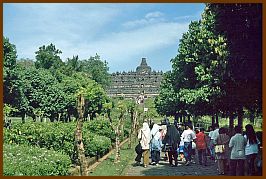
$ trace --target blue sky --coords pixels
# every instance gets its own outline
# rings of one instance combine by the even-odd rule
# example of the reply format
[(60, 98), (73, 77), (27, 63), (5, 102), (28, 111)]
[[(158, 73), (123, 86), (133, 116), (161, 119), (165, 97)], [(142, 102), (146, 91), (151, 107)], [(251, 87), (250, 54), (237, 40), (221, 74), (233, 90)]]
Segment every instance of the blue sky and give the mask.
[(3, 23), (4, 36), (9, 38), (11, 43), (16, 44), (18, 59), (25, 58), (35, 59), (35, 53), (40, 46), (52, 43), (64, 53), (60, 54), (63, 61), (77, 54), (80, 59), (87, 59), (91, 56), (95, 56), (96, 53), (100, 55), (101, 59), (106, 60), (110, 69), (109, 72), (124, 71), (135, 70), (140, 63), (142, 57), (147, 58), (147, 63), (156, 71), (161, 70), (165, 72), (171, 69), (170, 59), (176, 57), (179, 40), (184, 32), (188, 31), (188, 26), (191, 21), (199, 20), (205, 6), (204, 4), (196, 3), (125, 3), (121, 4), (113, 3), (96, 4), (92, 3), (71, 4), (67, 3), (51, 3), (4, 3), (3, 14), (4, 14)]

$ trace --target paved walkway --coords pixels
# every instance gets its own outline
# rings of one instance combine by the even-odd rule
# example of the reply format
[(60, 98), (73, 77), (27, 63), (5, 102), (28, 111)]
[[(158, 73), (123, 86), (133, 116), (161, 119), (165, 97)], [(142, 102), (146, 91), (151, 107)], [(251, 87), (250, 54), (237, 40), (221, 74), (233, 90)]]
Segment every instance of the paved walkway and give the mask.
[[(203, 166), (196, 163), (193, 163), (188, 166), (185, 166), (181, 160), (177, 167), (170, 167), (168, 161), (164, 161), (162, 158), (158, 166), (150, 165), (146, 168), (143, 167), (143, 165), (139, 166), (135, 166), (135, 161), (132, 161), (132, 162), (125, 170), (124, 174), (127, 176), (217, 176), (218, 174), (217, 167), (217, 163), (216, 163), (212, 160), (208, 159), (207, 166)], [(162, 152), (161, 156), (165, 155)]]

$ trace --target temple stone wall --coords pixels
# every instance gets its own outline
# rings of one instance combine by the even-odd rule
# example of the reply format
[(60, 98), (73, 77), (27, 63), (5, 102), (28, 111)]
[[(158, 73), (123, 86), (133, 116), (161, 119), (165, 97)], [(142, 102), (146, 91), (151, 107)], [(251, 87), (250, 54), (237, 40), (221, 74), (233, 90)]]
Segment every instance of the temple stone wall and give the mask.
[(107, 92), (110, 97), (114, 97), (123, 96), (126, 98), (136, 98), (140, 96), (140, 95), (144, 95), (144, 97), (148, 97), (155, 96), (159, 94), (159, 89), (163, 74), (162, 70), (161, 72), (152, 71), (150, 66), (147, 65), (146, 58), (142, 58), (141, 64), (136, 68), (136, 71), (126, 72), (120, 72), (112, 73), (111, 76), (111, 83), (110, 87), (107, 91)]

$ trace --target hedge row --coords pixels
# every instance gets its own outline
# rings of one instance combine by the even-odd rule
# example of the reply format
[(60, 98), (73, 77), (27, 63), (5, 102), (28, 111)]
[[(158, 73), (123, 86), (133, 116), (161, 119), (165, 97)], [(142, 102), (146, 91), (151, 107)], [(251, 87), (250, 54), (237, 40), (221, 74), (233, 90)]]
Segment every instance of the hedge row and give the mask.
[(83, 127), (84, 131), (91, 131), (93, 133), (97, 134), (101, 136), (105, 136), (111, 139), (112, 142), (116, 141), (115, 140), (115, 133), (111, 126), (110, 122), (106, 120), (93, 120), (88, 122), (86, 122)]
[(71, 161), (69, 157), (61, 152), (57, 152), (52, 150), (25, 145), (8, 144), (4, 144), (3, 151), (3, 176), (19, 176), (23, 175), (30, 176), (53, 176), (57, 175), (63, 176), (68, 175), (68, 170), (71, 164)]
[[(74, 145), (74, 131), (77, 123), (50, 123), (32, 122), (22, 124), (14, 124), (12, 129), (4, 129), (4, 142), (7, 143), (24, 144), (31, 145), (63, 152), (64, 153), (71, 157), (73, 153)], [(84, 142), (85, 154), (89, 156), (103, 155), (105, 153), (110, 149), (111, 145), (111, 138), (112, 132), (108, 126), (103, 127), (104, 122), (99, 122), (101, 127), (91, 129), (88, 125), (90, 125), (90, 122), (84, 125), (83, 136)], [(107, 136), (100, 136), (97, 134), (105, 135)], [(95, 121), (91, 124), (95, 125)], [(105, 128), (107, 130), (104, 133)]]

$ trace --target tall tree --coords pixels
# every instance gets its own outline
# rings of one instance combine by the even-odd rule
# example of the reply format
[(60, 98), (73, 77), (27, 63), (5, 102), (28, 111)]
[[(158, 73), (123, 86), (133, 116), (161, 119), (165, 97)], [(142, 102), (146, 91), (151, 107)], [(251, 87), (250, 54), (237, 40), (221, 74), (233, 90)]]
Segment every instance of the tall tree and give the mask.
[(62, 67), (63, 63), (59, 55), (62, 53), (59, 49), (56, 49), (55, 45), (51, 43), (51, 44), (47, 46), (44, 45), (38, 48), (40, 49), (34, 53), (36, 53), (36, 60), (35, 65), (38, 70), (38, 68), (51, 69), (58, 69), (61, 65)]
[(118, 120), (118, 124), (117, 125), (113, 127), (116, 135), (116, 139), (115, 137), (116, 143), (115, 141), (116, 152), (115, 156), (114, 163), (116, 163), (120, 162), (121, 155), (120, 154), (120, 137), (123, 137), (123, 129), (124, 131), (123, 127), (124, 121), (126, 110), (127, 110), (126, 105), (124, 101), (119, 101), (117, 105), (117, 109), (119, 114)]
[(97, 53), (96, 56), (92, 57), (91, 57), (87, 60), (82, 60), (80, 66), (82, 67), (82, 71), (87, 73), (92, 77), (90, 78), (96, 81), (96, 82), (100, 84), (105, 88), (110, 84), (110, 76), (108, 72), (109, 69), (108, 66), (107, 62), (101, 60), (99, 55)]
[(154, 101), (157, 112), (162, 115), (173, 116), (177, 113), (181, 113), (184, 109), (184, 103), (180, 102), (179, 97), (178, 99), (178, 94), (174, 89), (173, 84), (172, 71), (171, 73), (170, 71), (165, 73), (162, 81), (160, 87), (160, 91), (159, 95), (155, 98), (155, 101)]
[(224, 37), (214, 32), (214, 15), (206, 8), (202, 16), (202, 20), (191, 22), (188, 32), (184, 33), (179, 45), (178, 54), (175, 58), (171, 60), (173, 68), (171, 84), (179, 102), (183, 108), (185, 108), (187, 113), (198, 115), (217, 113), (219, 109), (217, 105), (219, 102), (218, 100), (221, 94), (221, 85), (226, 64), (226, 60), (228, 53), (226, 46), (226, 41)]
[(215, 30), (219, 33), (224, 34), (228, 41), (228, 45), (230, 54), (226, 71), (226, 79), (223, 87), (226, 93), (227, 104), (236, 104), (235, 110), (237, 111), (239, 120), (239, 125), (242, 125), (243, 106), (252, 111), (261, 111), (262, 97), (262, 4), (250, 3), (240, 4), (218, 4), (208, 4), (208, 8), (214, 13), (216, 14), (215, 23), (216, 23)]
[(23, 84), (23, 94), (25, 95), (26, 101), (25, 99), (26, 104), (25, 104), (19, 108), (21, 112), (25, 113), (29, 113), (34, 118), (36, 117), (34, 111), (38, 109), (44, 112), (44, 116), (48, 117), (52, 121), (58, 118), (58, 114), (64, 111), (66, 105), (65, 96), (63, 91), (55, 77), (51, 73), (50, 71), (43, 69), (39, 69), (31, 68), (23, 69), (22, 67), (21, 71), (21, 80)]
[(15, 45), (10, 43), (8, 38), (4, 37), (3, 46), (3, 60), (4, 64), (3, 71), (3, 95), (4, 99), (3, 100), (5, 104), (8, 104), (14, 107), (19, 107), (21, 101), (20, 100), (22, 94), (21, 87), (20, 77), (18, 72), (18, 68), (16, 63), (17, 55), (16, 49)]
[(70, 75), (76, 72), (81, 72), (82, 67), (81, 66), (81, 61), (79, 59), (78, 55), (74, 56), (72, 58), (68, 58), (66, 62), (66, 65), (64, 73), (69, 76)]
[(65, 76), (60, 84), (60, 88), (64, 93), (64, 97), (66, 101), (66, 107), (65, 109), (67, 113), (66, 121), (70, 121), (70, 118), (73, 114), (77, 119), (78, 117), (78, 115), (76, 107), (76, 95), (79, 90), (83, 88), (86, 88), (91, 82), (91, 80), (87, 74), (82, 72), (76, 72), (69, 76)]
[(132, 136), (135, 135), (136, 125), (136, 115), (137, 105), (135, 100), (130, 99), (126, 101), (126, 105), (128, 114), (130, 115), (131, 127), (129, 137), (128, 148), (131, 148), (132, 146)]
[(85, 115), (84, 117), (90, 116), (90, 120), (91, 119), (95, 118), (97, 114), (100, 114), (105, 111), (104, 106), (104, 104), (109, 102), (106, 93), (102, 87), (93, 80), (89, 80), (90, 82), (86, 87), (82, 89), (82, 93), (84, 94), (85, 102)]

